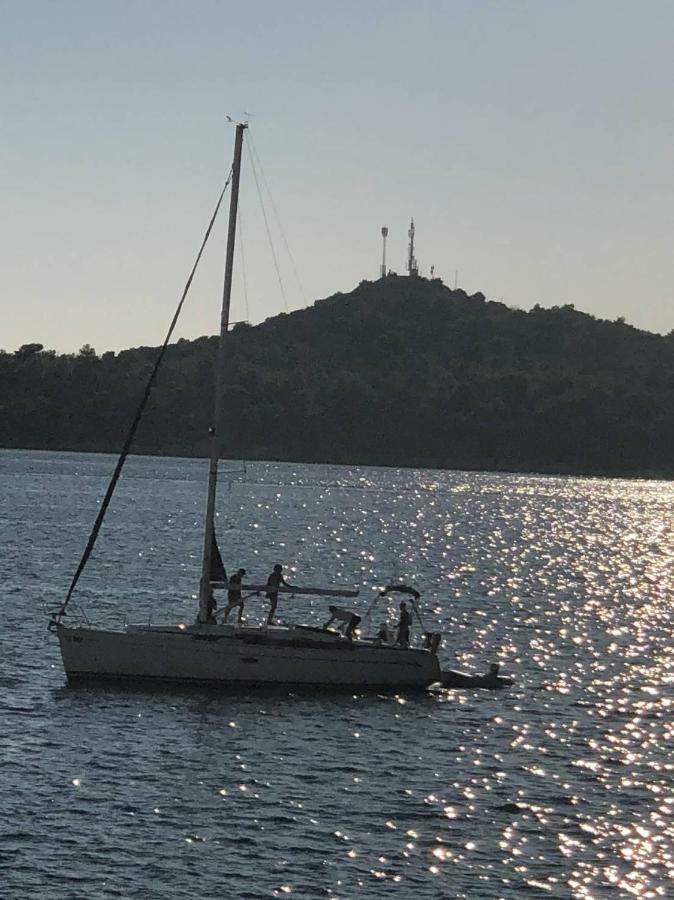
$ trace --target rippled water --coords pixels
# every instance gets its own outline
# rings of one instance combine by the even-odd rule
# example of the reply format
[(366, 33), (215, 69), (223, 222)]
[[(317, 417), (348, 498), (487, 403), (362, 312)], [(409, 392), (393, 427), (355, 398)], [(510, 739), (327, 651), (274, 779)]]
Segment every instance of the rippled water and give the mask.
[[(674, 896), (673, 660), (672, 483), (270, 464), (250, 464), (244, 482), (236, 464), (222, 486), (218, 531), (226, 563), (265, 576), (277, 560), (290, 566), (296, 581), (363, 585), (358, 610), (365, 610), (377, 586), (396, 576), (411, 580), (423, 593), (426, 621), (445, 633), (444, 663), (471, 670), (497, 659), (517, 682), (508, 692), (442, 692), (405, 696), (66, 688), (55, 640), (47, 633), (44, 609), (62, 598), (90, 528), (113, 461), (107, 456), (0, 451), (0, 595), (2, 599), (0, 727), (0, 896), (9, 900), (32, 898), (414, 897), (439, 898)], [(202, 461), (144, 458), (131, 461), (76, 601), (98, 622), (190, 620), (198, 574), (205, 471)], [(281, 618), (324, 621), (325, 601), (281, 599)], [(261, 601), (249, 614), (263, 617)]]

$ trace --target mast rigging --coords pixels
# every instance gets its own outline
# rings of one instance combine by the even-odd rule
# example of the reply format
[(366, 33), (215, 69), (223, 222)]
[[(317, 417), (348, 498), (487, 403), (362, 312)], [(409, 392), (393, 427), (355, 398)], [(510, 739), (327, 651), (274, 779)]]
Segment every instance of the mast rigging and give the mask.
[(214, 410), (213, 423), (210, 432), (210, 455), (208, 488), (201, 577), (199, 591), (199, 604), (198, 621), (204, 622), (208, 619), (211, 594), (211, 566), (215, 541), (214, 519), (219, 459), (222, 451), (222, 386), (224, 377), (226, 356), (225, 343), (229, 322), (234, 252), (236, 229), (243, 137), (247, 124), (238, 122), (236, 129), (234, 155), (232, 167), (229, 219), (218, 353), (216, 365)]
[(50, 626), (58, 623), (65, 614), (74, 591), (92, 553), (111, 500), (120, 477), (162, 363), (170, 340), (174, 331), (217, 217), (227, 189), (234, 174), (230, 171), (216, 204), (172, 320), (145, 387), (143, 395), (136, 411), (106, 491), (83, 553), (64, 600), (59, 609), (55, 612)]

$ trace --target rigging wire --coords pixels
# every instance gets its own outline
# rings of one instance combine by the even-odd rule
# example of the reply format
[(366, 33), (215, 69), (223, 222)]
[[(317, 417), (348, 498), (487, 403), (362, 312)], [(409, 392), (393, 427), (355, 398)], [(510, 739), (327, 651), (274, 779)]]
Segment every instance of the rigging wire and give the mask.
[(249, 141), (246, 141), (245, 144), (252, 170), (265, 225), (267, 235), (276, 271), (284, 306), (286, 313), (289, 311), (287, 300), (276, 253), (273, 242), (263, 198), (258, 178), (254, 160)]
[[(245, 261), (243, 235), (241, 213), (241, 207), (239, 204), (237, 208), (238, 230), (238, 244), (241, 263), (241, 267), (244, 297), (245, 311), (245, 319), (248, 324), (250, 320)], [(228, 492), (231, 493), (233, 483), (241, 483), (246, 481), (246, 462), (242, 459), (242, 469), (231, 473), (228, 482)], [(234, 481), (234, 477), (238, 477), (242, 475), (242, 481)]]
[(90, 557), (129, 452), (166, 351), (205, 248), (209, 238), (226, 192), (232, 178), (232, 171), (230, 171), (218, 199), (201, 244), (165, 338), (156, 359), (120, 454), (84, 551), (72, 580), (65, 599), (50, 626), (61, 619), (66, 610), (79, 579)]
[(294, 257), (292, 253), (272, 194), (258, 153), (253, 140), (252, 134), (249, 129), (248, 138), (248, 144), (258, 166), (263, 184), (267, 192), (275, 218), (289, 258), (294, 275), (304, 300), (305, 304), (309, 303)]
[(237, 207), (238, 226), (238, 235), (239, 233), (238, 243), (241, 262), (242, 279), (243, 285), (245, 312), (245, 318), (248, 323), (250, 319), (246, 272), (244, 251), (243, 244), (243, 236), (240, 206)]

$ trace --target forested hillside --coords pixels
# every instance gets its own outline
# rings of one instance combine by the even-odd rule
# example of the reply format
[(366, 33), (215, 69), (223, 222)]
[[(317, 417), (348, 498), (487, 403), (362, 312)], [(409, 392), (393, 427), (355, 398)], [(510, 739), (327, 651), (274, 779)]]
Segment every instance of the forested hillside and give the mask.
[[(227, 339), (225, 456), (237, 457), (394, 465), (616, 474), (674, 475), (674, 335), (662, 336), (640, 331), (622, 322), (600, 321), (569, 306), (525, 312), (446, 288), (440, 281), (391, 276), (317, 302), (311, 307), (252, 326), (237, 325)], [(158, 348), (140, 348), (99, 356), (87, 346), (76, 355), (57, 355), (36, 343), (0, 356), (0, 447), (117, 451), (122, 442)], [(170, 346), (134, 452), (185, 455), (205, 454), (211, 416), (216, 338), (206, 337)], [(35, 341), (49, 341), (36, 330)]]

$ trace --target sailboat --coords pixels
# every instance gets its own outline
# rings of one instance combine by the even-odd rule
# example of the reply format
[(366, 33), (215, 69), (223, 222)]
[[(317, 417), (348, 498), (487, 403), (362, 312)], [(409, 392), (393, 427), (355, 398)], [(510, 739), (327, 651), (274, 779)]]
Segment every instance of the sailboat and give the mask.
[[(437, 653), (440, 635), (425, 634), (425, 647), (410, 647), (405, 639), (397, 644), (377, 638), (364, 639), (330, 629), (296, 625), (247, 625), (219, 622), (213, 614), (213, 590), (233, 588), (233, 583), (227, 579), (217, 543), (214, 525), (219, 462), (221, 455), (223, 424), (222, 391), (230, 304), (242, 149), (246, 123), (236, 124), (233, 164), (230, 177), (231, 189), (225, 272), (217, 363), (213, 425), (210, 431), (210, 458), (198, 611), (195, 623), (128, 625), (120, 629), (98, 628), (68, 619), (67, 608), (79, 577), (89, 557), (127, 455), (143, 408), (142, 403), (119, 459), (86, 548), (62, 606), (52, 615), (49, 628), (58, 636), (67, 681), (102, 680), (218, 685), (273, 685), (339, 687), (354, 689), (424, 688), (442, 679)], [(359, 591), (339, 588), (291, 587), (279, 583), (274, 592), (353, 598)], [(166, 347), (218, 209), (219, 201), (163, 348)], [(272, 593), (268, 584), (252, 584), (237, 583), (238, 590)], [(159, 355), (144, 395), (147, 399), (163, 354)]]

